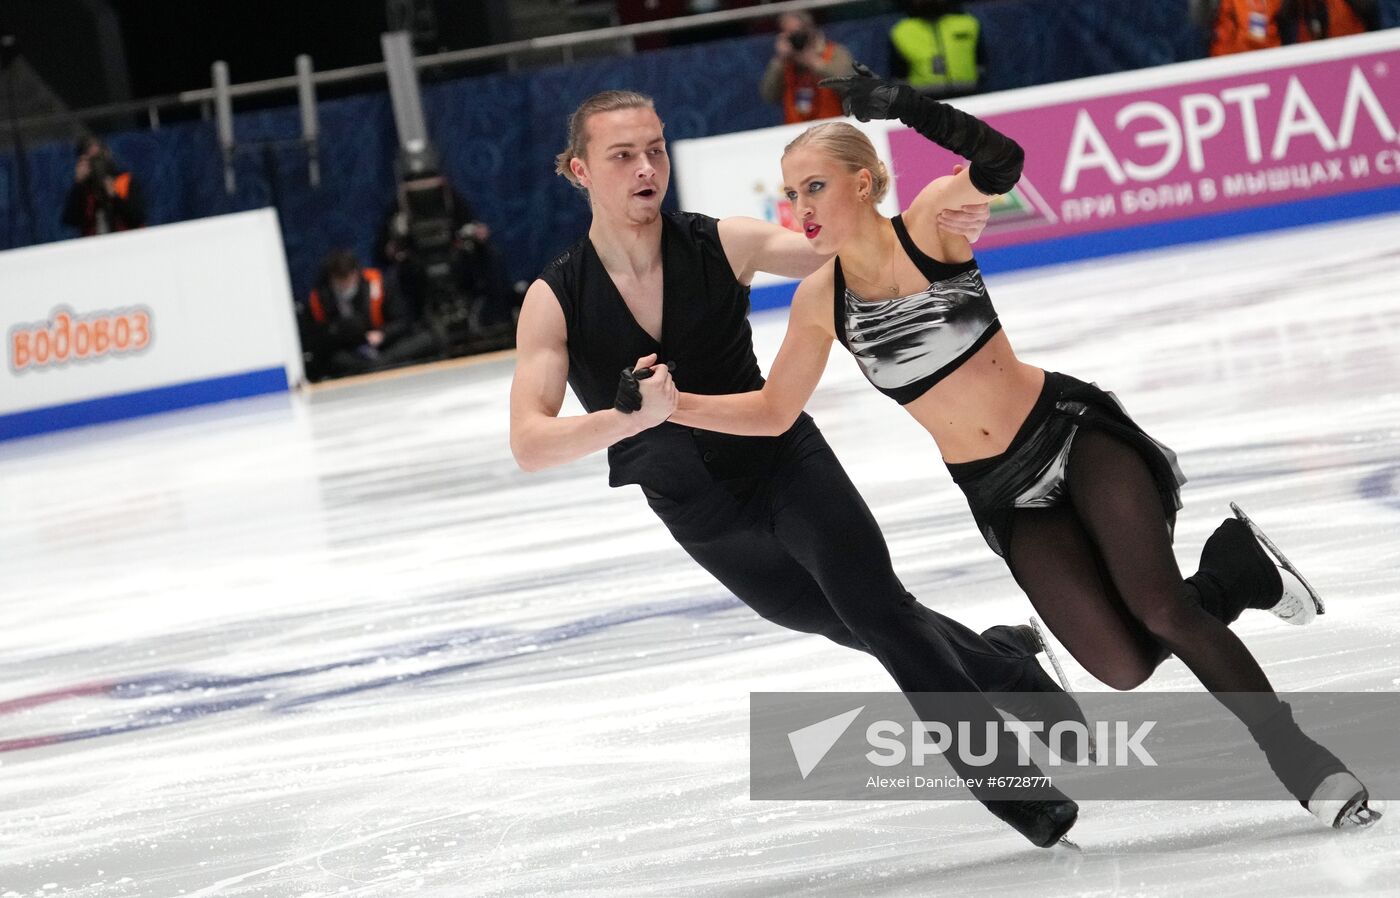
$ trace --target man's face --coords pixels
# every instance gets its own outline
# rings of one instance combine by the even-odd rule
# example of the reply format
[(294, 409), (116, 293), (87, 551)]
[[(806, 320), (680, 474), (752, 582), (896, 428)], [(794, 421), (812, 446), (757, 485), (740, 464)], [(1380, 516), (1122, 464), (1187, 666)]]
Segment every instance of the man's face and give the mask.
[(358, 289), (359, 283), (359, 276), (358, 272), (352, 272), (348, 274), (340, 276), (332, 276), (330, 279), (332, 289), (338, 297), (347, 297), (351, 295)]
[(91, 164), (99, 158), (109, 159), (104, 145), (99, 142), (94, 141), (85, 145), (79, 158)]
[(781, 33), (785, 35), (791, 35), (806, 29), (806, 25), (800, 17), (785, 14), (779, 18), (779, 28)]
[(662, 123), (652, 108), (633, 108), (594, 114), (586, 122), (587, 138), (585, 159), (576, 157), (572, 162), (574, 173), (587, 190), (596, 215), (637, 225), (649, 224), (657, 219), (669, 181), (670, 164), (664, 140)]

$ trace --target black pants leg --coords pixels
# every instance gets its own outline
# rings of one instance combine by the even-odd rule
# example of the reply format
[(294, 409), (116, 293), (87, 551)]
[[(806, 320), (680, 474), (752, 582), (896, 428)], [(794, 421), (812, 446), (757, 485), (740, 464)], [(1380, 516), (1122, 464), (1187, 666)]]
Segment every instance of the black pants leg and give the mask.
[(835, 614), (892, 676), (922, 720), (952, 722), (969, 720), (968, 740), (961, 744), (975, 756), (984, 756), (995, 743), (997, 760), (986, 767), (969, 766), (955, 751), (946, 754), (951, 764), (965, 778), (999, 775), (1041, 775), (1033, 766), (1016, 769), (1016, 740), (1002, 728), (999, 714), (981, 692), (975, 671), (984, 678), (990, 670), (1000, 671), (1003, 681), (1011, 676), (1007, 659), (970, 631), (947, 626), (949, 619), (929, 612), (916, 603), (894, 574), (887, 547), (877, 523), (825, 442), (807, 446), (766, 483), (756, 499), (781, 544), (818, 584)]
[[(864, 640), (852, 631), (810, 565), (799, 558), (792, 543), (830, 555), (832, 565), (851, 569), (853, 581), (869, 580), (869, 592), (898, 602), (915, 629), (937, 633), (941, 643), (950, 647), (978, 691), (1013, 692), (1026, 688), (1037, 662), (1033, 656), (996, 647), (964, 625), (915, 601), (894, 573), (883, 536), (870, 511), (818, 431), (813, 430), (783, 452), (773, 471), (749, 484), (711, 485), (682, 503), (654, 496), (648, 501), (686, 553), (762, 617), (788, 629), (821, 635), (842, 646), (872, 652)], [(790, 503), (803, 490), (816, 490), (827, 500), (808, 498), (824, 522), (813, 537), (777, 533), (775, 513), (781, 505), (784, 520), (802, 515), (803, 509)], [(849, 511), (847, 518), (833, 520), (827, 508)]]
[[(689, 538), (678, 541), (688, 554), (729, 590), (762, 617), (784, 628), (823, 636), (840, 645), (868, 653), (870, 649), (854, 634), (837, 614), (821, 586), (770, 531), (741, 521), (707, 539)], [(1026, 681), (1027, 664), (1039, 664), (1029, 655), (1004, 653), (966, 626), (938, 612), (918, 604), (901, 586), (901, 593), (925, 626), (939, 631), (957, 653), (980, 691), (1019, 691)]]
[(720, 501), (734, 504), (727, 524), (718, 524), (714, 534), (704, 538), (693, 536), (679, 540), (686, 552), (722, 584), (762, 617), (779, 626), (796, 631), (823, 636), (844, 647), (866, 651), (864, 644), (852, 634), (831, 608), (820, 588), (807, 571), (801, 567), (771, 533), (750, 524), (738, 515), (738, 505), (725, 495)]
[(430, 330), (423, 328), (405, 333), (393, 342), (382, 347), (377, 362), (380, 366), (391, 366), (431, 358), (437, 352), (436, 339)]

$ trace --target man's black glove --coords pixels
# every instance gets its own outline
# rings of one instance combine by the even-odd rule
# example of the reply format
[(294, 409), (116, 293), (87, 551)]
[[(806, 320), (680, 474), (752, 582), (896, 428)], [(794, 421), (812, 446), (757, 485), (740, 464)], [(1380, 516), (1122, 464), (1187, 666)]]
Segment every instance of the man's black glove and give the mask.
[[(650, 377), (654, 372), (654, 368), (646, 368), (638, 369), (626, 368), (621, 371), (618, 390), (615, 398), (614, 407), (618, 411), (628, 414), (638, 411), (642, 408), (642, 398), (640, 390), (640, 381)], [(666, 362), (666, 367), (673, 375), (677, 367), (674, 362)]]
[(874, 119), (887, 119), (899, 117), (896, 108), (902, 92), (915, 93), (908, 85), (878, 78), (868, 67), (859, 62), (854, 62), (854, 76), (835, 77), (823, 79), (818, 86), (835, 91), (841, 98), (843, 113), (865, 123)]

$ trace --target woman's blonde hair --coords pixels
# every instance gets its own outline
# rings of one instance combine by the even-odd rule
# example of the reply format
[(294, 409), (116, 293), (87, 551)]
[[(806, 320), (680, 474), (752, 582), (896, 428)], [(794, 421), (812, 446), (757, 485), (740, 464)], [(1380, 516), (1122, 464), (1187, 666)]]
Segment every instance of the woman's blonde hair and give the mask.
[(563, 176), (576, 187), (583, 189), (569, 162), (575, 157), (582, 157), (586, 155), (588, 139), (587, 122), (590, 117), (596, 114), (628, 109), (641, 108), (654, 109), (654, 102), (651, 97), (634, 91), (610, 90), (595, 94), (584, 101), (570, 116), (568, 130), (568, 142), (566, 148), (556, 156), (556, 173)]
[(878, 156), (873, 145), (864, 133), (847, 122), (827, 122), (807, 129), (785, 147), (784, 156), (796, 149), (806, 146), (814, 147), (826, 153), (853, 173), (865, 169), (869, 171), (872, 179), (870, 198), (872, 205), (880, 202), (886, 194), (890, 181), (888, 169)]

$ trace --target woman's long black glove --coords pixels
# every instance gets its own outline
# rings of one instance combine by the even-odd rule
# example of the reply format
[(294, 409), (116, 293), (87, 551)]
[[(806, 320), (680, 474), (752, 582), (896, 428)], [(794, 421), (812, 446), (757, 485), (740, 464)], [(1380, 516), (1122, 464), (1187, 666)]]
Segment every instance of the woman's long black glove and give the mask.
[(868, 67), (858, 62), (854, 64), (855, 75), (821, 80), (820, 85), (840, 94), (844, 113), (861, 121), (896, 118), (928, 139), (966, 158), (971, 162), (969, 177), (980, 193), (990, 196), (1008, 193), (1020, 179), (1024, 163), (1024, 152), (1018, 144), (980, 120), (953, 107), (923, 95), (906, 84), (878, 78)]

